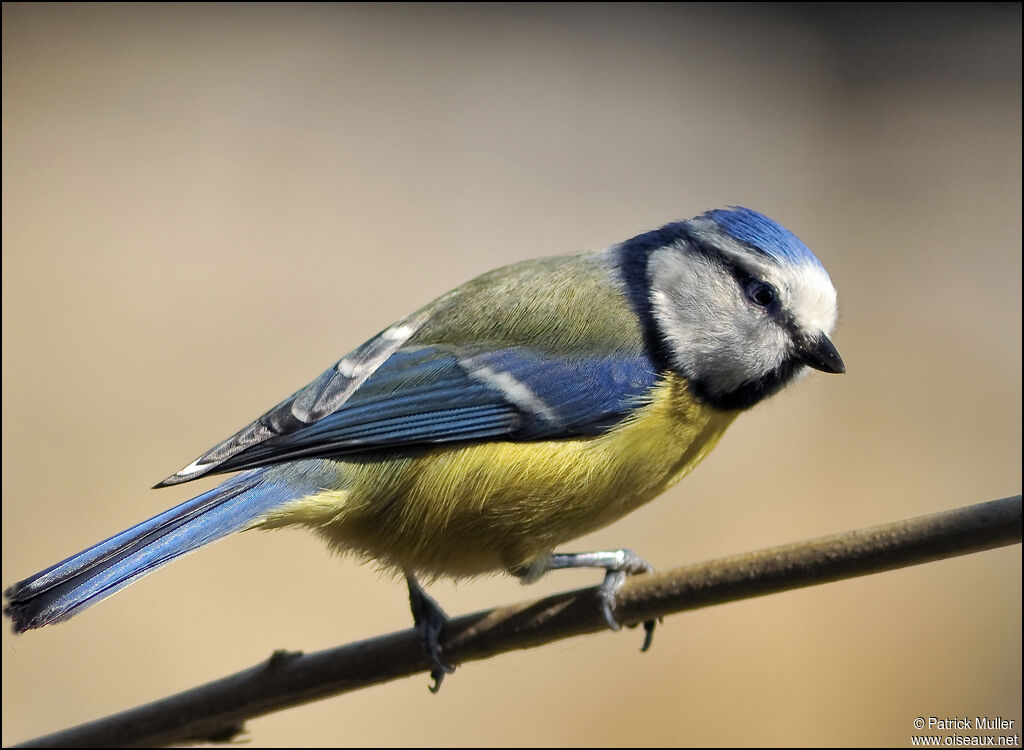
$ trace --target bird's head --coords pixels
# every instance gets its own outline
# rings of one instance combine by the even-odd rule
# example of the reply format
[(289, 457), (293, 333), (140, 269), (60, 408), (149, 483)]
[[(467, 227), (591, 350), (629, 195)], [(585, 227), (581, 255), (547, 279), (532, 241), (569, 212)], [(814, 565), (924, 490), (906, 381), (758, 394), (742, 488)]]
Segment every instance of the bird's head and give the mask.
[(766, 216), (746, 208), (734, 207), (710, 211), (687, 221), (674, 223), (631, 241), (642, 248), (647, 314), (656, 331), (657, 345), (666, 364), (688, 379), (698, 396), (719, 408), (744, 409), (775, 393), (809, 367), (830, 373), (844, 373), (845, 365), (829, 337), (837, 320), (836, 292), (823, 265), (795, 235)]

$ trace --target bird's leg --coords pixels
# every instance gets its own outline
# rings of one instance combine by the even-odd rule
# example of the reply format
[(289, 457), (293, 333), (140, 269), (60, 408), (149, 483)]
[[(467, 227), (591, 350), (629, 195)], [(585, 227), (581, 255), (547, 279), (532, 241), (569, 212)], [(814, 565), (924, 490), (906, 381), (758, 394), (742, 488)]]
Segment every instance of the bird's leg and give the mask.
[(434, 665), (431, 674), (434, 684), (429, 688), (434, 694), (438, 691), (445, 675), (455, 672), (455, 668), (442, 660), (441, 653), (440, 637), (449, 618), (437, 603), (418, 583), (412, 574), (406, 572), (406, 578), (409, 594), (410, 603), (415, 625), (420, 632), (424, 651)]
[[(630, 549), (619, 549), (611, 551), (602, 551), (583, 553), (555, 553), (529, 566), (518, 569), (512, 572), (525, 582), (532, 582), (549, 570), (586, 567), (602, 568), (607, 571), (599, 591), (602, 613), (611, 630), (620, 630), (620, 625), (613, 615), (616, 595), (628, 576), (635, 574), (654, 572), (654, 568)], [(641, 651), (647, 651), (652, 643), (656, 620), (644, 621), (645, 637)]]

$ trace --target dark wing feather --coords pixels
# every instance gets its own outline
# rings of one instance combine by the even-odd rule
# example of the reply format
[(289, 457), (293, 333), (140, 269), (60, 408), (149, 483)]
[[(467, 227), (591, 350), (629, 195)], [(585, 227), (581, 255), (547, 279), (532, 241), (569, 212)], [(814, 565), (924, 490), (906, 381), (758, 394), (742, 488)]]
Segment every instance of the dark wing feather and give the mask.
[(311, 383), (230, 437), (218, 444), (181, 470), (156, 485), (160, 487), (187, 482), (213, 472), (238, 453), (273, 437), (298, 431), (334, 412), (395, 352), (428, 320), (429, 312), (420, 311), (386, 329), (345, 356)]
[[(335, 410), (310, 423), (294, 416), (299, 399), (309, 402), (302, 413), (322, 413), (324, 407), (308, 393), (331, 393), (334, 367), (305, 389), (261, 418), (223, 445), (231, 445), (227, 455), (217, 456), (216, 449), (199, 460), (205, 472), (226, 472), (303, 458), (347, 455), (392, 448), (489, 439), (526, 440), (549, 439), (600, 434), (634, 411), (658, 377), (646, 356), (601, 356), (564, 359), (518, 347), (469, 354), (464, 348), (444, 346), (416, 346), (395, 351)], [(262, 439), (249, 443), (247, 435), (261, 432)]]

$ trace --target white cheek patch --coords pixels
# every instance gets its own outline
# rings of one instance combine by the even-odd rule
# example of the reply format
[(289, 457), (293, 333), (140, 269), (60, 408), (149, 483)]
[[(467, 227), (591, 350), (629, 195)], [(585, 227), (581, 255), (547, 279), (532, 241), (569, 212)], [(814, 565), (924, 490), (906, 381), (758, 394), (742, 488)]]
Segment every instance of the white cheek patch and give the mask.
[[(730, 270), (699, 254), (668, 248), (655, 252), (650, 261), (651, 295), (652, 310), (675, 367), (687, 377), (696, 378), (713, 394), (728, 394), (775, 371), (792, 355), (793, 345), (790, 331), (775, 317), (749, 302)], [(748, 254), (744, 265), (752, 273), (775, 285), (779, 291), (781, 304), (801, 328), (809, 332), (830, 334), (836, 322), (836, 293), (826, 272), (815, 263), (783, 268)]]
[(703, 256), (673, 252), (654, 258), (651, 300), (656, 319), (669, 347), (675, 366), (688, 377), (700, 379), (716, 392), (726, 393), (756, 379), (781, 364), (785, 356), (785, 338), (777, 326), (752, 310), (737, 288), (735, 280), (721, 268), (709, 263)]

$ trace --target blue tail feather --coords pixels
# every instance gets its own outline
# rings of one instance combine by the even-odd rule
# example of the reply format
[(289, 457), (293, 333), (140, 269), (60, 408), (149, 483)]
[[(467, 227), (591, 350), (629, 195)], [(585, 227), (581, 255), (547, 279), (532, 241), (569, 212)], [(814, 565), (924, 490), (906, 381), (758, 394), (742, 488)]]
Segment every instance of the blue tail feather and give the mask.
[(15, 632), (22, 632), (66, 619), (116, 592), (165, 563), (241, 529), (272, 508), (295, 497), (295, 490), (282, 481), (267, 481), (265, 468), (238, 474), (215, 488), (85, 550), (9, 588), (4, 594), (9, 602), (3, 613), (11, 618)]

